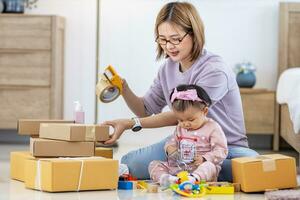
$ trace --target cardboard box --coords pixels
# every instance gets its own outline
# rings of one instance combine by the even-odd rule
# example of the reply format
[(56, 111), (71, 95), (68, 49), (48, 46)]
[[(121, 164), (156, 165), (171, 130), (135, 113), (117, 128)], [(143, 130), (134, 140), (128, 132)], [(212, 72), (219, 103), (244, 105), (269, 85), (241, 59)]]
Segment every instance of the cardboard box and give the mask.
[(52, 123), (50, 124), (46, 123), (42, 123), (40, 126), (40, 132), (39, 137), (41, 138), (52, 139), (68, 141), (105, 141), (109, 139), (109, 126), (94, 125), (80, 124), (58, 124)]
[(51, 192), (74, 191), (93, 190), (116, 189), (118, 185), (118, 160), (107, 159), (100, 157), (90, 157), (88, 158), (63, 158), (41, 159), (38, 161), (35, 159), (30, 159), (26, 160), (25, 165), (25, 187), (33, 189)]
[(95, 147), (94, 142), (69, 142), (56, 140), (52, 140), (37, 138), (30, 138), (30, 151), (33, 156), (38, 157), (67, 157), (90, 156), (94, 156)]
[(23, 135), (34, 135), (38, 136), (39, 135), (40, 125), (42, 123), (74, 123), (74, 121), (70, 120), (53, 120), (45, 119), (47, 120), (39, 119), (19, 119), (18, 122), (18, 134)]
[(35, 157), (31, 156), (31, 155), (29, 151), (19, 151), (17, 152), (11, 152), (10, 155), (10, 175), (11, 179), (19, 180), (20, 181), (24, 181), (25, 160), (29, 159), (33, 159)]
[(262, 155), (255, 157), (245, 157), (232, 159), (232, 165), (233, 179), (234, 183), (239, 183), (241, 186), (241, 190), (245, 192), (258, 192), (267, 190), (271, 189), (275, 189), (292, 188), (297, 186), (296, 173), (296, 168), (295, 159), (291, 157), (279, 154), (271, 154), (269, 155)]
[(105, 157), (106, 158), (111, 158), (112, 160), (113, 156), (113, 150), (112, 148), (104, 147), (96, 147), (95, 150), (95, 156)]

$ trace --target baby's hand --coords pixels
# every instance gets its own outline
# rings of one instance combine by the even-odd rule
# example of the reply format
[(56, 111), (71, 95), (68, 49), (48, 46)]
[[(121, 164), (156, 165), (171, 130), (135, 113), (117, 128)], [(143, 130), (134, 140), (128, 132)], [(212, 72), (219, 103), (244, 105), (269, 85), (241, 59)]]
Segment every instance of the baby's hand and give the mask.
[(204, 161), (203, 157), (201, 155), (196, 157), (195, 158), (193, 163), (195, 163), (193, 164), (199, 165), (203, 163)]
[(177, 147), (174, 145), (169, 145), (166, 149), (166, 150), (167, 155), (170, 155), (176, 152), (177, 151)]
[(177, 162), (180, 158), (180, 156), (176, 146), (172, 145), (169, 145), (166, 149), (166, 151), (168, 163), (171, 166), (177, 166), (176, 162), (177, 164)]

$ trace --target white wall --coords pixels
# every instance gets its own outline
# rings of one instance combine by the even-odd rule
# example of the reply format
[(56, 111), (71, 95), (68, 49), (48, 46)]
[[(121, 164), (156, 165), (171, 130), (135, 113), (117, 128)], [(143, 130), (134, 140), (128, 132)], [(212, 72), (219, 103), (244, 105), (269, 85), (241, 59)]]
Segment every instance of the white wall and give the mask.
[[(198, 10), (205, 24), (206, 42), (206, 49), (222, 56), (228, 65), (233, 68), (236, 63), (247, 60), (255, 64), (257, 68), (257, 83), (255, 87), (260, 88), (275, 89), (276, 85), (277, 71), (278, 32), (279, 4), (280, 0), (191, 0)], [(129, 0), (125, 1), (111, 0), (102, 0), (101, 13), (101, 32), (100, 71), (109, 64), (112, 64), (116, 69), (127, 81), (136, 94), (141, 96), (146, 92), (153, 80), (160, 65), (155, 62), (155, 47), (153, 30), (156, 16), (160, 8), (169, 1), (157, 0)], [(133, 115), (126, 106), (122, 98), (120, 98), (109, 104), (99, 104), (98, 114), (100, 121), (123, 117), (129, 117)]]
[(62, 16), (66, 18), (65, 41), (65, 55), (64, 98), (64, 119), (73, 119), (73, 103), (75, 100), (79, 100), (83, 106), (86, 113), (86, 123), (93, 123), (95, 119), (95, 100), (96, 54), (96, 38), (97, 0), (39, 0), (36, 8), (31, 10), (26, 10), (26, 13), (31, 14), (50, 14)]
[[(277, 73), (278, 17), (279, 0), (195, 0), (191, 2), (196, 6), (205, 24), (206, 30), (206, 46), (209, 50), (222, 56), (231, 68), (235, 63), (248, 60), (254, 63), (257, 67), (257, 83), (255, 87), (275, 89)], [(151, 84), (159, 67), (159, 63), (155, 62), (155, 47), (153, 30), (156, 16), (160, 8), (168, 1), (162, 0), (101, 0), (101, 29), (99, 37), (101, 42), (99, 58), (100, 58), (100, 71), (109, 64), (113, 65), (122, 77), (126, 78), (132, 89), (139, 95), (143, 95)], [(66, 18), (65, 80), (65, 118), (72, 118), (73, 110), (73, 101), (78, 100), (82, 102), (86, 112), (87, 123), (94, 122), (95, 101), (96, 43), (96, 26), (97, 0), (39, 0), (37, 9), (27, 10), (27, 13), (44, 14), (57, 14)], [(114, 102), (107, 104), (100, 103), (98, 109), (98, 121), (133, 116), (120, 97)]]

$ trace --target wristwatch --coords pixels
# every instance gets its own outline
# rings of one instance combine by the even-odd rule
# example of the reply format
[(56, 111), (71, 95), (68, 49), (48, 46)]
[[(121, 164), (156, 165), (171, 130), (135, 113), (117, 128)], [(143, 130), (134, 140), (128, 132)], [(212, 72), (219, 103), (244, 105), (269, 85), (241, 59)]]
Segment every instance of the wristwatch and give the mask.
[(132, 128), (132, 131), (136, 132), (141, 130), (142, 128), (139, 118), (135, 117), (133, 117), (132, 120), (134, 120), (134, 124)]

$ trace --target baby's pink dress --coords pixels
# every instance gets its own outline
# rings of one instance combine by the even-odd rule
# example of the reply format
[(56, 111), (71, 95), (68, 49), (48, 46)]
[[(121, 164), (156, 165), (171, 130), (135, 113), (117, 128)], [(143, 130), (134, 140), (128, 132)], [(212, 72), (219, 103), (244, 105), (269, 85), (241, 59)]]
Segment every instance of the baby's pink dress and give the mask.
[[(177, 126), (173, 134), (165, 144), (165, 153), (168, 146), (173, 145), (177, 147), (177, 151), (171, 155), (167, 155), (167, 162), (159, 161), (155, 160), (150, 163), (149, 168), (149, 172), (150, 176), (153, 180), (158, 182), (163, 174), (168, 174), (175, 175), (179, 172), (185, 170), (191, 173), (198, 175), (201, 180), (212, 181), (216, 181), (219, 173), (221, 169), (221, 164), (226, 158), (228, 153), (227, 142), (225, 135), (218, 123), (211, 119), (208, 119), (206, 123), (200, 128), (196, 130), (188, 130)], [(204, 162), (201, 164), (195, 164), (193, 160), (199, 156), (201, 156), (204, 158)]]

